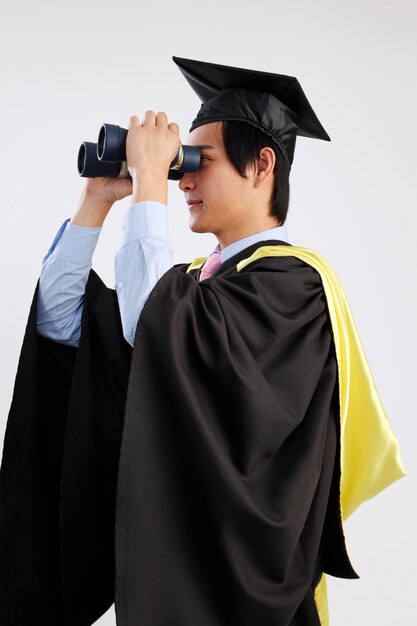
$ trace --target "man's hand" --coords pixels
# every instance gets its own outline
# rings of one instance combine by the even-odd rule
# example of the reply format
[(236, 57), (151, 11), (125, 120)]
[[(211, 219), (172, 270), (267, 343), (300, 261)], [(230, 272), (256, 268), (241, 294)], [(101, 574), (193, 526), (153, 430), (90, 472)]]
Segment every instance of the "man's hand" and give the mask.
[(167, 124), (167, 115), (163, 112), (154, 113), (154, 111), (149, 110), (144, 113), (142, 125), (137, 116), (131, 116), (126, 143), (126, 152), (129, 172), (133, 181), (133, 202), (144, 200), (155, 200), (167, 204), (168, 174), (170, 165), (177, 153), (180, 146), (179, 128), (176, 123)]
[(102, 225), (113, 204), (117, 201), (132, 194), (133, 186), (132, 178), (100, 177), (87, 179), (77, 207), (70, 221), (79, 225), (95, 227)]
[(87, 180), (85, 191), (89, 196), (93, 196), (102, 201), (111, 205), (120, 200), (132, 194), (133, 187), (131, 178), (103, 177), (95, 177)]
[(117, 201), (133, 194), (132, 201), (153, 200), (167, 204), (169, 167), (176, 155), (180, 146), (179, 133), (179, 126), (175, 123), (167, 124), (167, 114), (159, 111), (156, 115), (153, 111), (147, 110), (144, 115), (142, 125), (136, 115), (131, 117), (126, 143), (126, 152), (129, 171), (131, 178), (99, 177), (88, 179), (71, 222), (79, 225), (90, 226), (101, 226), (112, 206)]

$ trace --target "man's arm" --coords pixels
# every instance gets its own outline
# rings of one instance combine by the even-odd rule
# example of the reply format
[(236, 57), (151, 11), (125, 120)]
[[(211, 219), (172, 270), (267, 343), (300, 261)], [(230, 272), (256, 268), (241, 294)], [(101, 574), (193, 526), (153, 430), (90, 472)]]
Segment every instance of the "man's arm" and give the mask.
[[(167, 201), (168, 193), (167, 172), (179, 145), (179, 129), (176, 123), (167, 124), (167, 115), (163, 112), (155, 113), (149, 110), (144, 113), (142, 125), (136, 116), (131, 116), (126, 143), (126, 152), (132, 183), (133, 204), (126, 216), (122, 244), (116, 256), (115, 265), (116, 290), (121, 314), (124, 338), (133, 346), (137, 323), (143, 307), (151, 291), (163, 274), (172, 266), (173, 256), (168, 237), (167, 214)], [(143, 261), (146, 261), (146, 275), (140, 269), (145, 267)]]
[[(70, 228), (81, 237), (87, 236), (84, 230), (96, 229), (97, 241), (101, 226), (115, 201), (132, 194), (135, 205), (150, 200), (154, 206), (155, 214), (151, 210), (144, 213), (145, 219), (140, 221), (141, 210), (130, 212), (139, 218), (139, 224), (135, 224), (135, 218), (128, 220), (120, 253), (116, 261), (116, 283), (125, 287), (117, 287), (121, 303), (121, 314), (125, 338), (132, 346), (138, 319), (142, 308), (150, 292), (163, 273), (172, 266), (172, 252), (167, 235), (167, 173), (172, 158), (168, 150), (179, 146), (179, 130), (176, 124), (166, 124), (166, 114), (146, 111), (143, 127), (136, 116), (131, 117), (126, 146), (131, 179), (103, 178), (88, 179), (79, 204), (65, 236), (69, 237)], [(56, 262), (60, 252), (51, 251), (45, 256), (38, 312), (38, 328), (41, 334), (70, 345), (78, 345), (85, 286), (91, 266), (91, 258), (96, 244), (90, 246), (87, 254), (81, 259), (77, 256), (76, 246), (59, 247), (57, 236), (53, 245), (64, 254), (65, 267)], [(149, 268), (144, 279), (140, 280), (139, 267), (145, 269), (145, 262)], [(51, 304), (46, 303), (48, 290), (54, 296)], [(51, 268), (56, 269), (60, 279), (51, 274)], [(159, 126), (155, 126), (156, 116), (159, 120)], [(66, 302), (64, 306), (62, 296)]]
[(70, 223), (67, 219), (59, 230), (51, 247), (43, 261), (39, 283), (37, 306), (37, 330), (38, 334), (63, 344), (78, 347), (80, 335), (81, 315), (82, 315), (85, 289), (92, 263), (92, 257), (101, 231), (101, 227), (88, 227)]
[[(85, 289), (92, 263), (93, 255), (102, 227), (83, 226), (66, 221), (60, 228), (50, 249), (43, 262), (39, 286), (37, 325), (38, 334), (64, 344), (78, 347)], [(130, 206), (125, 218), (122, 236), (122, 244), (115, 258), (115, 269), (116, 287), (125, 339), (133, 346), (135, 331), (140, 314), (150, 292), (164, 273), (172, 266), (173, 252), (168, 237), (167, 208), (163, 203), (142, 201)]]
[(166, 205), (157, 201), (141, 201), (130, 206), (125, 217), (121, 246), (115, 257), (115, 273), (116, 289), (120, 311), (124, 337), (129, 344), (133, 346), (138, 320), (145, 303), (154, 287), (165, 272), (173, 266), (173, 251), (168, 236), (168, 218)]
[[(81, 319), (85, 288), (92, 262), (92, 256), (104, 221), (113, 203), (113, 199), (97, 195), (91, 191), (90, 187), (98, 183), (88, 181), (83, 191), (77, 208), (69, 223), (61, 226), (50, 249), (44, 259), (40, 277), (37, 310), (37, 329), (39, 334), (61, 343), (77, 347), (79, 340)], [(106, 179), (95, 179), (101, 181)]]

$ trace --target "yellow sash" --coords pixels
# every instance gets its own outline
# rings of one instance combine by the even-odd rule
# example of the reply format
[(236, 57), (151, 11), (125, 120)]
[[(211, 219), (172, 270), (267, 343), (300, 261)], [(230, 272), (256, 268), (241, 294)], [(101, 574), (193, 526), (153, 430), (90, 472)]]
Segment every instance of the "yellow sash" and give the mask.
[[(338, 368), (340, 412), (341, 454), (341, 503), (342, 521), (346, 520), (364, 501), (371, 499), (395, 481), (406, 475), (400, 455), (398, 441), (392, 429), (377, 392), (372, 376), (353, 318), (347, 299), (340, 282), (327, 260), (317, 252), (302, 247), (273, 245), (260, 247), (251, 255), (237, 264), (236, 269), (240, 271), (253, 262), (261, 258), (276, 256), (295, 256), (319, 271), (327, 301), (335, 345)], [(327, 599), (326, 578), (324, 573), (314, 595), (322, 626), (329, 626)], [(207, 257), (203, 257), (194, 260), (188, 267), (187, 271), (201, 267)]]

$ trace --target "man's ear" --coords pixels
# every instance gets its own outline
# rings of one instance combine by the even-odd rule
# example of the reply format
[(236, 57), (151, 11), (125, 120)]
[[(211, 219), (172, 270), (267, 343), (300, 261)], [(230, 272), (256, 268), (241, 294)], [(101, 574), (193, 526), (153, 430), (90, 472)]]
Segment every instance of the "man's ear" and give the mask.
[(258, 161), (257, 165), (256, 176), (256, 183), (261, 184), (268, 178), (270, 178), (273, 174), (274, 169), (276, 160), (276, 156), (274, 150), (270, 147), (263, 147), (260, 152)]

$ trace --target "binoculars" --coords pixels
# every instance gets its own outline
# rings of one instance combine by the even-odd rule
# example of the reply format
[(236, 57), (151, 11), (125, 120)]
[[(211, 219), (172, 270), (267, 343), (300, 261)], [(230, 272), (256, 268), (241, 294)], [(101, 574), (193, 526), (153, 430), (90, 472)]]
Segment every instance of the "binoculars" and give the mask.
[[(79, 176), (88, 178), (101, 177), (129, 177), (129, 173), (126, 158), (126, 139), (128, 130), (112, 124), (103, 124), (100, 129), (97, 144), (89, 142), (83, 142), (79, 148), (77, 163)], [(169, 166), (168, 179), (175, 180), (180, 180), (185, 172), (195, 172), (200, 168), (201, 154), (199, 149), (193, 146), (181, 145), (174, 159)]]

